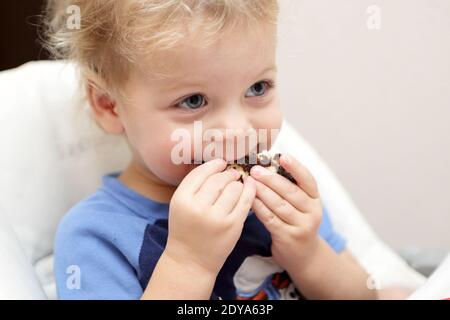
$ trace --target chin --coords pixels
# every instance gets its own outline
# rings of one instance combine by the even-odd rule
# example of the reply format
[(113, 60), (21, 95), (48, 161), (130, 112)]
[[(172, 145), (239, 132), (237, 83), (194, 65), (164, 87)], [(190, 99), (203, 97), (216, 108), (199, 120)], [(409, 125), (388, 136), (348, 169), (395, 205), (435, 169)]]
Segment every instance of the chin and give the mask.
[(186, 165), (182, 164), (184, 165), (172, 165), (168, 167), (159, 175), (158, 176), (161, 180), (170, 185), (174, 186), (178, 186), (188, 173), (194, 169), (194, 168), (199, 165)]

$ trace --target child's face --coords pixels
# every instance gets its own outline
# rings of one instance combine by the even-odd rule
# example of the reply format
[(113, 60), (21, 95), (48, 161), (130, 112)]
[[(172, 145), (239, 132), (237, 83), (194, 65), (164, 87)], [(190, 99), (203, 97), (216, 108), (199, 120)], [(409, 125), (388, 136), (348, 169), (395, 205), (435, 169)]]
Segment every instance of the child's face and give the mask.
[[(118, 107), (117, 114), (134, 154), (134, 161), (163, 183), (174, 186), (178, 185), (187, 173), (194, 168), (196, 164), (174, 164), (171, 158), (172, 149), (180, 142), (171, 140), (172, 133), (178, 129), (185, 129), (194, 138), (194, 121), (201, 121), (202, 130), (217, 129), (223, 132), (227, 129), (266, 129), (269, 133), (266, 144), (259, 146), (269, 149), (273, 142), (270, 136), (271, 129), (279, 129), (282, 121), (276, 89), (272, 86), (276, 84), (276, 26), (268, 25), (255, 30), (244, 30), (240, 32), (226, 33), (221, 41), (203, 48), (195, 45), (195, 39), (188, 39), (164, 61), (168, 66), (164, 73), (169, 76), (165, 78), (153, 76), (144, 68), (131, 74), (130, 79), (125, 90), (130, 101)], [(234, 141), (232, 136), (227, 136), (221, 143), (225, 149), (226, 140)], [(194, 142), (192, 144), (190, 159), (194, 162)], [(237, 159), (246, 154), (236, 154)], [(250, 144), (245, 152), (254, 147)], [(202, 142), (203, 147), (208, 142)]]

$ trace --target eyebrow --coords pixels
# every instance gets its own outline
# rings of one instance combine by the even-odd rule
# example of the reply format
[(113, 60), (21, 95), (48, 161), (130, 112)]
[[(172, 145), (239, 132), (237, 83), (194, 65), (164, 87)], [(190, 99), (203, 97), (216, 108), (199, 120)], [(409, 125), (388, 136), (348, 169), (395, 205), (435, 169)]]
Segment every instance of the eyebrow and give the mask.
[[(166, 87), (161, 91), (168, 92), (174, 91), (181, 87), (197, 87), (202, 85), (202, 83), (200, 82), (193, 82), (189, 83), (183, 80), (179, 81), (174, 80), (168, 87)], [(278, 66), (274, 65), (265, 69), (260, 73), (258, 75), (256, 78), (260, 78), (263, 75), (271, 71), (277, 71), (277, 67)]]
[(258, 78), (264, 74), (269, 72), (270, 71), (277, 71), (277, 67), (278, 66), (274, 65), (270, 67), (261, 72), (258, 76)]
[(169, 85), (160, 91), (167, 92), (175, 91), (181, 87), (197, 87), (201, 85), (201, 83), (200, 82), (194, 83), (196, 82), (188, 82), (183, 80), (177, 81), (178, 80), (173, 80), (170, 85)]

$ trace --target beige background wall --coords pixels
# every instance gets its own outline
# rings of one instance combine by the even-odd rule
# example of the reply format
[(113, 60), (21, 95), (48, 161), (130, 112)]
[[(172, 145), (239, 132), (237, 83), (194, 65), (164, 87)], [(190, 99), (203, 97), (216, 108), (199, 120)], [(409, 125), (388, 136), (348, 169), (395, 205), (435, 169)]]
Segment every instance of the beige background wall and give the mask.
[[(279, 60), (281, 97), (286, 116), (317, 149), (333, 169), (373, 227), (389, 244), (398, 249), (408, 246), (417, 246), (421, 248), (450, 248), (450, 0), (280, 0), (282, 4)], [(365, 12), (370, 5), (376, 5), (381, 11), (380, 29), (371, 30), (367, 26), (367, 20), (377, 23), (376, 17)]]

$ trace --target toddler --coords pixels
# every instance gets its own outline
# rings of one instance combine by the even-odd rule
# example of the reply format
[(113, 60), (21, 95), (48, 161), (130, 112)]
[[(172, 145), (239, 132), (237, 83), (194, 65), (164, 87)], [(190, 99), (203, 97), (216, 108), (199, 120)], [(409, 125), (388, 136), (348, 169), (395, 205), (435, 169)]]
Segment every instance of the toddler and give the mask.
[(368, 276), (347, 250), (344, 239), (334, 231), (326, 210), (322, 205), (314, 177), (298, 160), (287, 154), (280, 156), (280, 165), (295, 178), (295, 183), (259, 165), (253, 166), (249, 176), (243, 179), (236, 169), (225, 169), (228, 163), (244, 158), (252, 151), (270, 150), (282, 123), (277, 88), (276, 54), (278, 3), (274, 0), (72, 0), (69, 4), (80, 9), (80, 28), (67, 28), (67, 4), (60, 0), (49, 6), (48, 32), (50, 45), (57, 56), (75, 61), (79, 67), (93, 117), (106, 133), (125, 136), (132, 153), (130, 164), (120, 172), (113, 172), (103, 177), (102, 187), (73, 207), (58, 225), (55, 246), (55, 268), (58, 296), (62, 299), (238, 299), (245, 300), (276, 299), (373, 299), (377, 293), (367, 287)]

